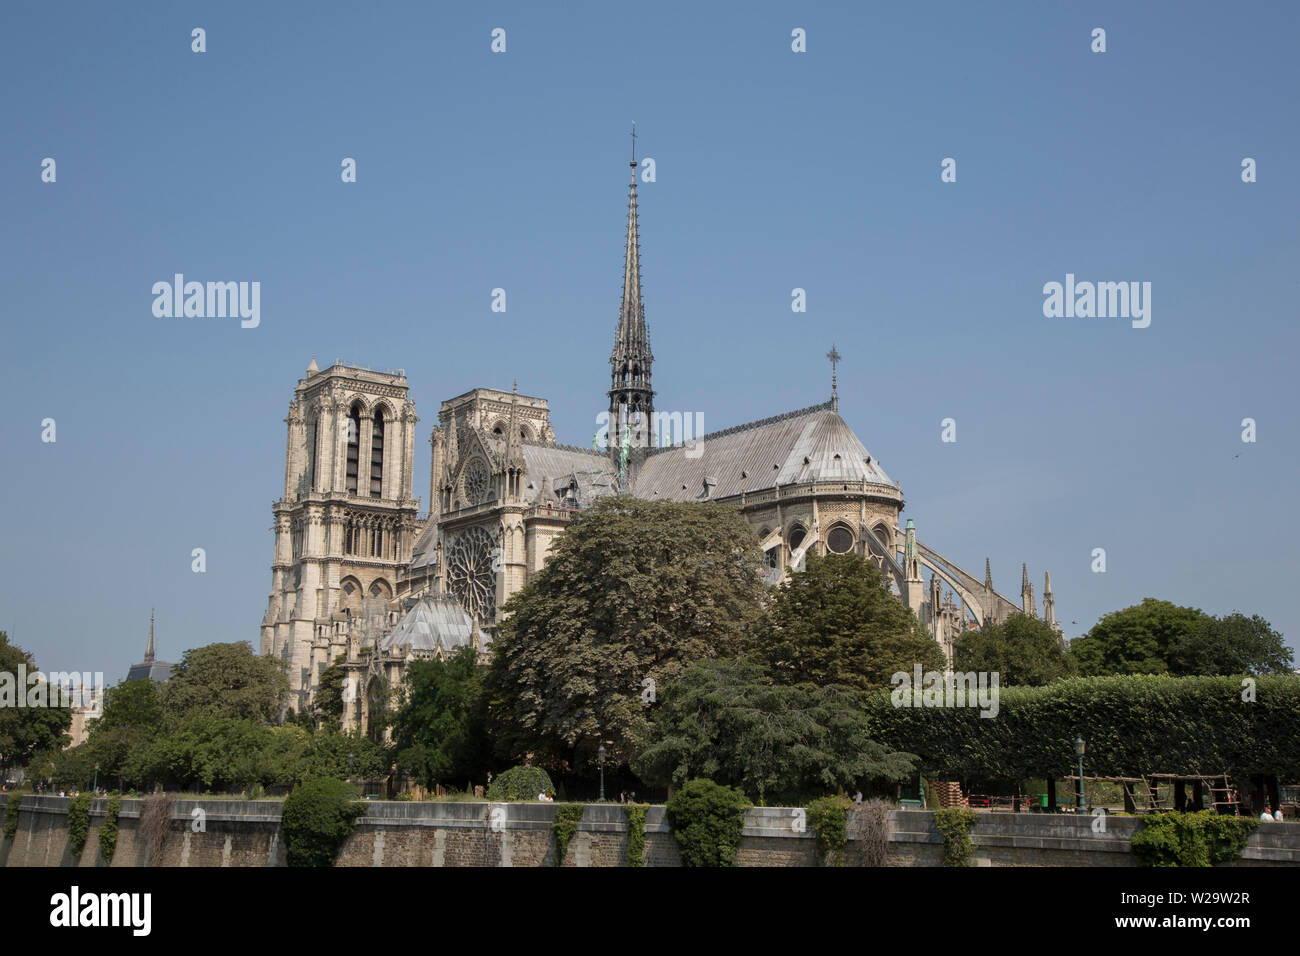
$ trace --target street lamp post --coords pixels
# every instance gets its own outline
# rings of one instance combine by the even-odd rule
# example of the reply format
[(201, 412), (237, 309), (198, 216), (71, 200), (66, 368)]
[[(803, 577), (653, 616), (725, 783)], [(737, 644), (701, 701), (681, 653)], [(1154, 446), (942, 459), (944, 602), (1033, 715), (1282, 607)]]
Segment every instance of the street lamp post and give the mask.
[(605, 802), (604, 773), (604, 767), (606, 755), (606, 750), (603, 742), (598, 748), (597, 754), (600, 773), (600, 788), (598, 802)]
[(1081, 813), (1085, 811), (1085, 799), (1083, 781), (1083, 758), (1086, 748), (1085, 742), (1081, 736), (1078, 736), (1074, 742), (1074, 748), (1078, 764), (1078, 780), (1077, 803), (1077, 811)]

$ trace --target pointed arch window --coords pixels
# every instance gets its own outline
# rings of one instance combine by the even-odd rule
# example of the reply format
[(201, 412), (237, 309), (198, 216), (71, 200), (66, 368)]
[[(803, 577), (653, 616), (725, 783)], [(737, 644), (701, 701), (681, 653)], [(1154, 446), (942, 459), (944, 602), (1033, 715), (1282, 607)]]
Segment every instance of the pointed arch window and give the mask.
[(382, 407), (375, 410), (372, 426), (372, 435), (371, 444), (369, 493), (371, 497), (382, 497), (382, 481), (385, 429), (385, 425)]
[(318, 455), (317, 439), (318, 435), (318, 423), (313, 420), (307, 424), (306, 440), (308, 460), (308, 481), (307, 488), (308, 492), (316, 490), (316, 470)]
[(354, 405), (350, 411), (347, 426), (346, 473), (346, 489), (349, 494), (358, 494), (358, 476), (360, 449), (360, 405)]

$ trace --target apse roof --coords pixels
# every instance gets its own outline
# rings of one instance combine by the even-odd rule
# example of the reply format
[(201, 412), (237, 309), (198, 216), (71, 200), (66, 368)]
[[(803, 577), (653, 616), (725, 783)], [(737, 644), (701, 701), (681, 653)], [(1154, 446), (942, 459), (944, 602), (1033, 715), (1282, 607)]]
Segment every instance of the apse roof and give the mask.
[[(696, 447), (680, 446), (653, 452), (642, 465), (632, 493), (646, 499), (698, 500), (724, 498), (786, 484), (815, 481), (873, 482), (894, 485), (892, 481), (830, 402), (703, 436)], [(710, 486), (706, 495), (706, 477)]]

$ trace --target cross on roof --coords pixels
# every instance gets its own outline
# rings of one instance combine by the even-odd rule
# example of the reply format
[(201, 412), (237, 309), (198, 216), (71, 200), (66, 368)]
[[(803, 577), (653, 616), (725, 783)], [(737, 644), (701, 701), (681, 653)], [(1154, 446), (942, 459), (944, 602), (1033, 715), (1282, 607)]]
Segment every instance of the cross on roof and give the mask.
[(838, 363), (842, 358), (833, 344), (831, 349), (826, 356), (832, 365), (832, 405), (836, 411), (838, 407), (836, 368)]

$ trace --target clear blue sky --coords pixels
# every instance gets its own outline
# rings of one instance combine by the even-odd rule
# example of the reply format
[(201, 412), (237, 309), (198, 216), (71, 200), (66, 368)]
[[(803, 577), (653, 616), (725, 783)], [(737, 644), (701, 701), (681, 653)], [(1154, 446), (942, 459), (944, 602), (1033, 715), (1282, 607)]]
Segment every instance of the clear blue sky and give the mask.
[[(331, 4), (9, 3), (0, 16), (0, 77), (5, 91), (0, 256), (5, 414), (0, 417), (0, 624), (47, 669), (103, 670), (112, 682), (142, 655), (151, 605), (157, 605), (160, 657), (214, 641), (256, 640), (270, 582), (271, 503), (282, 491), (287, 403), (311, 356), (407, 369), (420, 421), (415, 489), (428, 498), (427, 436), (441, 400), (483, 385), (548, 397), (559, 441), (587, 444), (604, 397), (619, 296), (630, 121), (658, 176), (640, 189), (644, 284), (659, 408), (702, 412), (710, 430), (826, 400), (829, 345), (839, 347), (841, 412), (903, 490), (921, 539), (980, 576), (988, 554), (999, 590), (1018, 597), (1021, 561), (1028, 561), (1038, 595), (1050, 569), (1067, 635), (1078, 636), (1102, 614), (1154, 596), (1216, 612), (1259, 612), (1295, 642), (1297, 610), (1297, 308), (1300, 256), (1297, 4), (642, 4)], [(260, 281), (262, 323), (153, 317), (151, 285), (179, 271), (191, 279)], [(1152, 282), (1152, 322), (1044, 318), (1042, 285), (1065, 278)], [(341, 158), (357, 159), (358, 183), (340, 182)], [(1092, 548), (1107, 548), (1108, 573), (1090, 572)], [(807, 289), (808, 313), (791, 313), (791, 288)], [(1242, 157), (1258, 161), (1258, 183), (1240, 182)], [(940, 183), (942, 158), (957, 159), (958, 182)], [(1106, 28), (1108, 52), (1090, 53), (1090, 31)], [(490, 312), (492, 288), (507, 289), (508, 312)], [(507, 53), (489, 51), (492, 28), (507, 30)], [(806, 28), (808, 53), (790, 52), (793, 28)], [(56, 158), (57, 183), (40, 182), (42, 158)], [(1257, 419), (1258, 442), (1240, 441), (1242, 418)], [(206, 548), (207, 573), (190, 572), (192, 548)], [(190, 52), (194, 26), (207, 29), (207, 53)], [(957, 443), (939, 441), (943, 418), (957, 420)], [(57, 420), (57, 443), (40, 442), (45, 417)]]

